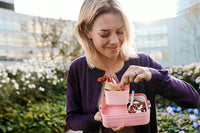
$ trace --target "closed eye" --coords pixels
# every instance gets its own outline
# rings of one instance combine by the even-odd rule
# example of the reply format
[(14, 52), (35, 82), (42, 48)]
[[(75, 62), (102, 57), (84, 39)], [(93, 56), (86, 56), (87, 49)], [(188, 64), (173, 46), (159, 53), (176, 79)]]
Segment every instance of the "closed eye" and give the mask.
[(118, 36), (119, 35), (124, 34), (124, 31), (117, 31)]
[[(110, 33), (106, 33), (108, 34), (102, 34), (101, 36), (102, 38), (106, 38), (109, 37)], [(124, 34), (124, 31), (117, 31), (116, 33), (117, 35), (121, 35)]]
[(100, 36), (103, 38), (105, 38), (109, 37), (110, 34), (104, 34)]

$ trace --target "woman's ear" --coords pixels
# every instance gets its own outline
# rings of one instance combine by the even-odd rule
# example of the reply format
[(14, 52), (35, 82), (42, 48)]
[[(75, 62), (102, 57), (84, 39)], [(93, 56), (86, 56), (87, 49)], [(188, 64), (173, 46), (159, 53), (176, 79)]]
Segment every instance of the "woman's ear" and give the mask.
[(90, 32), (86, 26), (84, 26), (84, 31), (86, 35), (90, 40), (91, 38)]
[(91, 38), (91, 32), (87, 30), (86, 32), (85, 30), (85, 33), (90, 40)]

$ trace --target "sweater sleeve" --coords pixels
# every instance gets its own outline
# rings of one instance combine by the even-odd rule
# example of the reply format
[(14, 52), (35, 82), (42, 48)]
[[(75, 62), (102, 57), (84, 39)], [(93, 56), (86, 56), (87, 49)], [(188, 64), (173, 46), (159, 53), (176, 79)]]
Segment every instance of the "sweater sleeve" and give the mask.
[(200, 101), (200, 96), (198, 92), (188, 83), (182, 80), (180, 80), (176, 78), (169, 74), (169, 72), (165, 69), (158, 63), (148, 56), (146, 56), (145, 62), (146, 62), (152, 74), (152, 77), (150, 81), (149, 80), (150, 87), (155, 89), (156, 94), (158, 94), (174, 102), (180, 106), (187, 108), (192, 108), (199, 107)]
[(81, 88), (78, 86), (80, 86), (78, 81), (79, 81), (78, 77), (79, 77), (75, 68), (71, 66), (68, 72), (67, 79), (67, 107), (66, 111), (67, 115), (66, 121), (69, 128), (75, 131), (80, 130), (87, 132), (88, 131), (96, 130), (98, 125), (101, 123), (96, 121), (94, 119), (95, 112), (86, 112), (88, 113), (83, 112), (81, 106), (82, 108), (81, 92), (79, 88)]
[(178, 79), (170, 75), (169, 74), (166, 70), (158, 70), (151, 68), (150, 69), (150, 70), (152, 74), (152, 78), (150, 82), (153, 88), (155, 88), (158, 94), (172, 101), (173, 101), (180, 106), (187, 108), (194, 108), (199, 106), (200, 102), (200, 96), (198, 93), (191, 85), (184, 81)]

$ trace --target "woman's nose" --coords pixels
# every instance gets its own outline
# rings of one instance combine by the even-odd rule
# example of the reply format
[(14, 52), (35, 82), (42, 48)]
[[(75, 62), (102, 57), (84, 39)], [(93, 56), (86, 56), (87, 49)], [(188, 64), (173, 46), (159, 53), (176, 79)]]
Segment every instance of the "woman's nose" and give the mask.
[(114, 33), (113, 35), (112, 33), (109, 39), (110, 43), (113, 44), (119, 43), (119, 39), (117, 35), (117, 34)]

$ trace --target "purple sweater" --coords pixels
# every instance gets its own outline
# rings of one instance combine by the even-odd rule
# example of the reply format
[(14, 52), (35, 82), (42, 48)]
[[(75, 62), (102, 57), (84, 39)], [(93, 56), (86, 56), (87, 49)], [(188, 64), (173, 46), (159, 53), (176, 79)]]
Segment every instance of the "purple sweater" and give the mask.
[[(80, 57), (73, 62), (70, 67), (68, 72), (67, 83), (67, 111), (66, 109), (67, 115), (66, 121), (68, 127), (73, 130), (81, 130), (88, 133), (99, 133), (99, 127), (102, 123), (94, 120), (94, 116), (98, 110), (97, 109), (97, 104), (101, 88), (102, 88), (102, 83), (97, 81), (98, 78), (104, 76), (105, 71), (95, 68), (91, 69), (87, 64), (86, 57)], [(147, 99), (151, 101), (150, 118), (150, 123), (146, 125), (139, 126), (135, 126), (136, 132), (155, 133), (157, 132), (156, 112), (155, 103), (155, 98), (157, 94), (162, 96), (174, 102), (180, 106), (187, 108), (194, 108), (199, 106), (200, 102), (200, 96), (195, 90), (192, 86), (185, 82), (170, 76), (168, 72), (159, 64), (147, 55), (143, 54), (138, 54), (138, 58), (132, 58), (125, 62), (124, 67), (118, 72), (115, 73), (120, 81), (123, 74), (128, 68), (130, 65), (134, 65), (143, 66), (149, 67), (152, 74), (152, 78), (149, 82), (145, 81), (140, 82), (136, 84), (131, 82), (130, 87), (130, 92), (135, 89), (135, 93), (144, 93), (147, 97)]]

